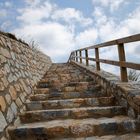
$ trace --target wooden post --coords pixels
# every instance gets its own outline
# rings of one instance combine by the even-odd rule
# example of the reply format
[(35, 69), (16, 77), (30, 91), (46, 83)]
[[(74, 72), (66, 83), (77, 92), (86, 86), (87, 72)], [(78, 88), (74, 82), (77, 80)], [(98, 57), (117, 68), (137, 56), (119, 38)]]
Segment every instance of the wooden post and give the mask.
[[(119, 58), (120, 64), (122, 61), (126, 61), (125, 56), (124, 44), (122, 43), (120, 44), (118, 44), (118, 50)], [(121, 67), (120, 65), (120, 67), (121, 81), (124, 82), (128, 82), (127, 72), (127, 68), (125, 67)]]
[(82, 58), (82, 53), (80, 49), (79, 53), (80, 59), (80, 63), (82, 63), (82, 59), (81, 56)]
[(76, 52), (73, 52), (73, 60), (76, 61)]
[(99, 59), (99, 49), (97, 48), (95, 48), (95, 52), (96, 64), (96, 70), (99, 71), (100, 69), (100, 62), (98, 61)]
[(72, 52), (71, 60), (75, 60), (74, 57), (74, 52)]
[(76, 50), (76, 62), (78, 62), (78, 57), (77, 59), (78, 55), (78, 52)]
[(86, 63), (86, 66), (89, 66), (88, 55), (88, 50), (85, 50)]

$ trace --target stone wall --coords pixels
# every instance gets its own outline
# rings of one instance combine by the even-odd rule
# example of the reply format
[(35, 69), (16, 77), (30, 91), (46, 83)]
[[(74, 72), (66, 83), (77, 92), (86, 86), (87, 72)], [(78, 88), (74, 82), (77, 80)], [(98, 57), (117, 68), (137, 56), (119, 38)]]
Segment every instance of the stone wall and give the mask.
[(103, 71), (96, 71), (96, 68), (94, 67), (88, 67), (82, 64), (78, 63), (77, 63), (73, 61), (72, 64), (79, 66), (80, 70), (81, 69), (93, 77), (95, 81), (96, 82), (103, 87), (103, 92), (105, 92), (110, 96), (114, 96), (116, 100), (116, 104), (119, 105), (126, 107), (128, 116), (132, 118), (140, 120), (140, 83), (131, 81), (127, 82), (121, 82), (119, 78), (117, 76), (107, 72)]
[(47, 56), (40, 52), (34, 49), (31, 49), (28, 45), (13, 39), (7, 36), (0, 34), (0, 136), (3, 134), (4, 130), (9, 124), (13, 122), (13, 121), (16, 117), (18, 112), (20, 112), (24, 110), (24, 103), (26, 99), (26, 97), (32, 93), (32, 90), (37, 83), (43, 76), (49, 68), (51, 65), (51, 59)]

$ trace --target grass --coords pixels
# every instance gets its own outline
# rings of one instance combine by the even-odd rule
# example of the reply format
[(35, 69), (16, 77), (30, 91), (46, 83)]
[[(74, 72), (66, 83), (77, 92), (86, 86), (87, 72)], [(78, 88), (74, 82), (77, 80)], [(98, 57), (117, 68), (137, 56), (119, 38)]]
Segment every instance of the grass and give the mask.
[(1, 34), (8, 37), (12, 39), (20, 42), (26, 45), (28, 45), (28, 43), (27, 43), (22, 39), (19, 38), (19, 39), (15, 36), (16, 35), (11, 33), (0, 31), (0, 35)]
[(1, 30), (0, 29), (0, 34), (1, 34), (10, 38), (17, 41), (22, 43), (28, 46), (33, 50), (37, 52), (40, 51), (39, 46), (36, 42), (35, 44), (35, 41), (32, 40), (28, 43), (26, 43), (23, 39), (19, 38), (16, 37), (16, 35), (11, 33), (5, 32)]
[(129, 80), (131, 81), (135, 81), (140, 82), (140, 73), (139, 73), (135, 70), (129, 70), (128, 77)]

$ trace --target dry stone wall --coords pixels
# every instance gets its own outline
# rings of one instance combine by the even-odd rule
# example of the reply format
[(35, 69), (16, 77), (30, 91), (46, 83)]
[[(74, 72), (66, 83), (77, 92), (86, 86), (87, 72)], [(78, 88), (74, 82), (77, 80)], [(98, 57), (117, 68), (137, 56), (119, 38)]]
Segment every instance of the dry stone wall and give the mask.
[(51, 61), (50, 57), (47, 56), (40, 52), (30, 48), (29, 46), (16, 40), (12, 39), (7, 36), (0, 34), (0, 136), (3, 134), (4, 130), (9, 124), (13, 122), (13, 121), (16, 117), (18, 112), (20, 112), (24, 110), (24, 103), (26, 99), (26, 97), (32, 93), (32, 90), (37, 83), (43, 76), (49, 68), (50, 67), (52, 62)]
[(102, 86), (103, 92), (105, 92), (109, 95), (107, 96), (111, 96), (115, 97), (117, 104), (115, 105), (120, 105), (125, 107), (127, 111), (128, 116), (134, 119), (140, 120), (140, 83), (132, 81), (126, 82), (121, 82), (119, 78), (117, 76), (107, 72), (100, 70), (102, 71), (96, 71), (96, 68), (94, 67), (87, 67), (83, 64), (72, 62), (71, 63), (78, 66), (79, 66), (80, 70), (81, 68), (83, 72), (84, 70), (86, 74), (87, 72), (98, 84)]

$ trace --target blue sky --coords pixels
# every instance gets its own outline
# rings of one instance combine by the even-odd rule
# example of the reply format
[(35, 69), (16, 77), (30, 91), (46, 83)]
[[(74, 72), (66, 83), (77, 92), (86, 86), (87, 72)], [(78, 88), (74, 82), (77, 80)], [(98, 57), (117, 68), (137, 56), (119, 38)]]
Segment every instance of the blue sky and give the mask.
[[(123, 37), (134, 34), (140, 33), (140, 0), (0, 0), (0, 29), (4, 31), (11, 32), (15, 34), (19, 37), (23, 39), (27, 42), (31, 42), (33, 39), (38, 45), (39, 49), (50, 56), (54, 62), (65, 62), (68, 58), (71, 51), (79, 48), (88, 46), (110, 40)], [(135, 62), (140, 62), (140, 52), (139, 45), (137, 43), (133, 45), (131, 44), (126, 47), (127, 60)], [(102, 52), (101, 55), (102, 58), (117, 59), (117, 50), (113, 48), (104, 49), (100, 50)], [(107, 67), (109, 71), (117, 68)]]

